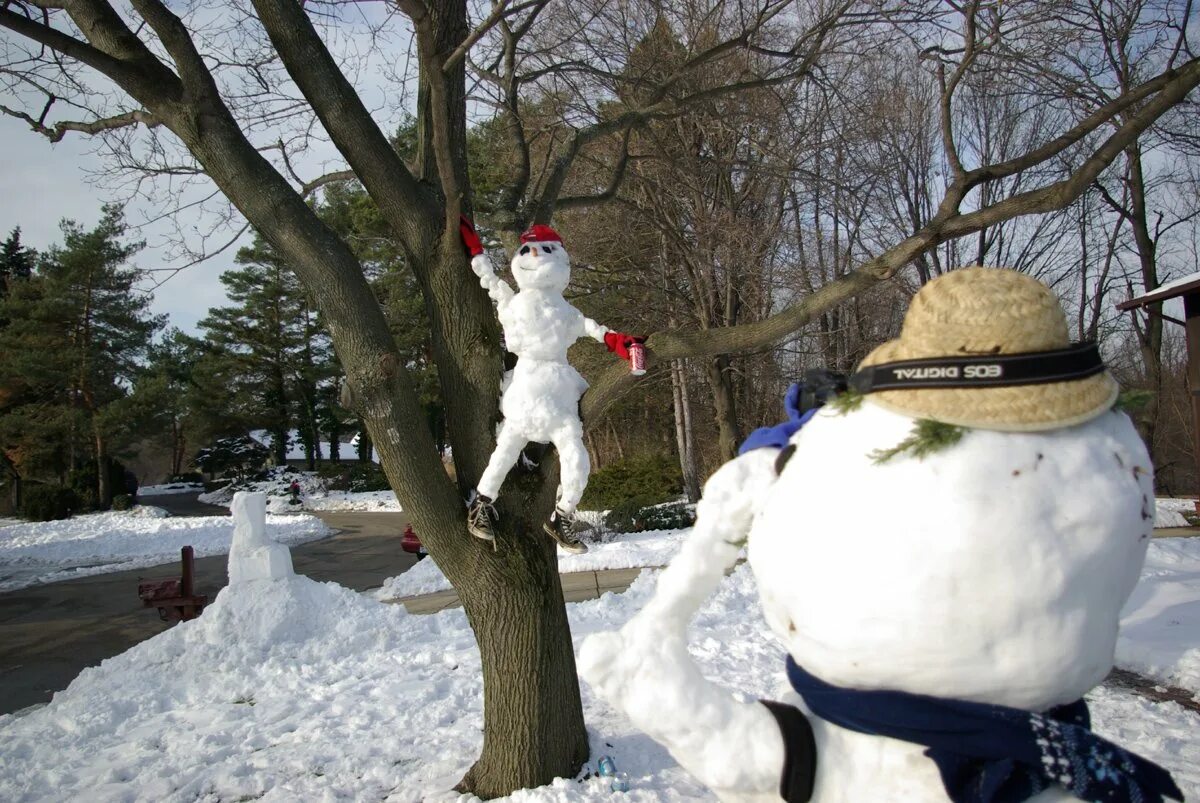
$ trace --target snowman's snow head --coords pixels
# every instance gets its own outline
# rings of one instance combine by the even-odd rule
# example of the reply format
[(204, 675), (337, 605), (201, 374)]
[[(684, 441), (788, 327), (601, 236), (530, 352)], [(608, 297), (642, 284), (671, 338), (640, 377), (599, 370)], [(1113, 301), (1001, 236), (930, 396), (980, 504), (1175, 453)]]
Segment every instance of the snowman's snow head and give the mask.
[(532, 289), (563, 292), (569, 283), (570, 277), (569, 257), (563, 246), (561, 238), (551, 227), (539, 224), (532, 227), (520, 236), (521, 244), (512, 260), (512, 273), (521, 290)]
[[(1147, 451), (1126, 415), (1110, 410), (1115, 384), (1096, 358), (1070, 350), (1061, 309), (1048, 288), (1027, 276), (996, 269), (964, 269), (929, 283), (913, 300), (900, 338), (875, 351), (849, 383), (861, 389), (868, 380), (891, 390), (866, 393), (864, 403), (827, 406), (790, 438), (794, 449), (761, 507), (749, 539), (749, 558), (758, 582), (766, 618), (799, 664), (828, 683), (853, 688), (897, 690), (1040, 710), (1079, 698), (1111, 669), (1120, 610), (1137, 580), (1153, 523), (1153, 474)], [(961, 426), (957, 440), (930, 453), (895, 447), (920, 437), (920, 419)], [(965, 366), (1021, 367), (1008, 385), (976, 384), (961, 374)], [(956, 367), (959, 382), (949, 387), (936, 387)]]

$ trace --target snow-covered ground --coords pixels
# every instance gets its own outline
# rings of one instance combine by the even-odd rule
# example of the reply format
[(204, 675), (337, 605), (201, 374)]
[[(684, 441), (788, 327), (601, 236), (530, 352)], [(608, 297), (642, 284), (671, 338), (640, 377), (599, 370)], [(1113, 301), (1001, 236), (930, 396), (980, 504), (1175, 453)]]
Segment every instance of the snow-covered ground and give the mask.
[(1189, 523), (1184, 517), (1182, 513), (1195, 514), (1196, 510), (1195, 505), (1196, 499), (1156, 498), (1156, 515), (1155, 528), (1180, 527), (1189, 527)]
[(138, 488), (137, 493), (138, 497), (143, 497), (165, 495), (171, 495), (200, 492), (204, 492), (204, 484), (193, 482), (176, 482), (167, 484), (143, 486)]
[[(200, 502), (228, 507), (236, 490), (266, 493), (268, 498), (268, 511), (272, 513), (290, 513), (298, 510), (318, 511), (399, 512), (401, 507), (393, 491), (353, 492), (327, 490), (325, 480), (312, 473), (304, 472), (282, 472), (276, 471), (270, 479), (239, 484), (236, 488), (229, 486), (198, 496)], [(299, 506), (293, 504), (290, 486), (293, 480), (299, 484), (301, 502)]]
[[(180, 625), (82, 674), (46, 707), (0, 718), (0, 800), (11, 801), (86, 799), (90, 801), (307, 800), (464, 801), (451, 790), (481, 749), (482, 684), (479, 654), (461, 609), (428, 616), (408, 615), (401, 606), (380, 603), (336, 585), (295, 577), (226, 588), (199, 619)], [(781, 649), (763, 623), (751, 572), (743, 565), (728, 578), (692, 624), (692, 653), (707, 675), (751, 698), (779, 696), (784, 687)], [(1200, 794), (1200, 716), (1172, 703), (1153, 703), (1127, 692), (1101, 688), (1088, 695), (1097, 731), (1169, 768), (1188, 797)], [(712, 796), (681, 771), (663, 748), (634, 730), (625, 718), (581, 686), (592, 756), (583, 776), (607, 753), (630, 778), (629, 799), (648, 801), (711, 800)], [(645, 572), (627, 592), (567, 606), (576, 645), (588, 634), (619, 628), (650, 597), (658, 572)], [(613, 795), (604, 779), (559, 779), (549, 786), (513, 794), (512, 801), (611, 800)]]
[[(641, 567), (658, 567), (666, 565), (677, 552), (691, 529), (661, 530), (638, 533), (621, 534), (611, 541), (603, 543), (588, 543), (589, 551), (580, 555), (570, 554), (558, 549), (558, 563), (560, 573)], [(446, 590), (452, 587), (431, 558), (427, 559), (400, 575), (389, 578), (373, 594), (382, 601)]]
[(1200, 701), (1200, 538), (1162, 538), (1152, 540), (1139, 583), (1123, 610), (1121, 635), (1117, 647), (1117, 666), (1135, 671), (1163, 682), (1192, 690)]
[[(186, 545), (193, 546), (197, 557), (228, 553), (234, 522), (227, 516), (172, 518), (159, 508), (138, 506), (129, 511), (79, 515), (66, 520), (34, 523), (21, 522), (0, 527), (0, 592), (92, 575), (178, 562), (181, 548)], [(294, 545), (332, 535), (332, 531), (313, 515), (269, 516), (268, 527), (273, 538), (285, 544)]]

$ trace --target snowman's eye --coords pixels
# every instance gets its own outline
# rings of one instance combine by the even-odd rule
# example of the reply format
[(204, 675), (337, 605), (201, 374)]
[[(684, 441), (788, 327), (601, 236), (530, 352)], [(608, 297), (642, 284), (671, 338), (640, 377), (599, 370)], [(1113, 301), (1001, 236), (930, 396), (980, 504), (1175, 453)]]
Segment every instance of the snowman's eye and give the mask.
[(525, 245), (518, 251), (519, 255), (525, 255), (529, 254), (530, 250), (529, 246)]
[(543, 249), (547, 254), (551, 253), (555, 250), (552, 246), (548, 245), (545, 245), (544, 244)]

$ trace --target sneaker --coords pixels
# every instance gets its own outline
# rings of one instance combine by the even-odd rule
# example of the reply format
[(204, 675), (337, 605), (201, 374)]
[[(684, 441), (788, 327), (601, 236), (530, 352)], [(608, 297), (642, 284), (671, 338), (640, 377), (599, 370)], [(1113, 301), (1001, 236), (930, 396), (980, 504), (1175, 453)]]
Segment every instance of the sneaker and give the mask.
[(564, 513), (556, 509), (551, 516), (543, 525), (544, 530), (563, 550), (572, 554), (581, 554), (588, 551), (588, 547), (579, 540), (574, 530), (575, 519), (573, 515)]
[(482, 540), (494, 542), (495, 536), (493, 523), (498, 517), (491, 499), (482, 495), (476, 495), (468, 508), (467, 517), (467, 529), (471, 535)]

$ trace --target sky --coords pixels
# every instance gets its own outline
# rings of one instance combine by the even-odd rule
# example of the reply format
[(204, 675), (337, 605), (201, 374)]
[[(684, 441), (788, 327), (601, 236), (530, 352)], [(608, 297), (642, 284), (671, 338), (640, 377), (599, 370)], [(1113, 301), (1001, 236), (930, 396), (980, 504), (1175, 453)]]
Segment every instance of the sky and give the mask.
[[(70, 131), (61, 142), (52, 143), (21, 120), (0, 113), (0, 237), (7, 237), (13, 228), (20, 225), (23, 243), (39, 250), (61, 241), (59, 221), (69, 217), (88, 229), (99, 220), (103, 203), (124, 199), (113, 179), (97, 175), (103, 164), (93, 137)], [(399, 89), (395, 81), (397, 68), (404, 65), (411, 34), (403, 23), (374, 40), (364, 32), (387, 16), (381, 9), (354, 7), (345, 25), (324, 29), (326, 42), (384, 131), (393, 131), (402, 109), (412, 110), (415, 100), (407, 89)], [(169, 315), (169, 324), (192, 334), (209, 309), (228, 303), (219, 275), (233, 267), (237, 247), (231, 247), (209, 260), (176, 273), (153, 291), (153, 313)], [(169, 275), (161, 269), (183, 265), (189, 260), (172, 255), (163, 243), (176, 230), (165, 222), (130, 232), (130, 239), (144, 239), (148, 245), (132, 261), (133, 266), (158, 273), (152, 276), (154, 283)], [(306, 180), (345, 167), (343, 159), (317, 129), (307, 152), (293, 156), (294, 167)], [(148, 204), (132, 203), (126, 209), (126, 222), (133, 226), (158, 212)], [(192, 232), (206, 228), (206, 215), (180, 219), (180, 229)], [(277, 76), (281, 94), (299, 94), (284, 76)], [(0, 102), (20, 108), (28, 107), (31, 99), (7, 97)], [(257, 132), (256, 144), (275, 141), (276, 132)], [(191, 19), (192, 23), (223, 23), (222, 11), (213, 19)], [(89, 73), (98, 87), (109, 88), (105, 80)], [(232, 231), (213, 243), (224, 244)], [(251, 234), (245, 234), (242, 242), (249, 245)], [(59, 118), (51, 114), (50, 125)]]
[[(102, 204), (119, 197), (114, 188), (96, 185), (87, 174), (100, 168), (100, 158), (92, 152), (94, 146), (85, 135), (69, 134), (60, 142), (52, 143), (16, 118), (0, 115), (0, 153), (5, 154), (0, 172), (0, 236), (6, 237), (14, 227), (20, 226), (22, 243), (40, 250), (62, 241), (58, 223), (65, 218), (73, 219), (88, 229), (99, 221)], [(218, 276), (233, 266), (234, 249), (230, 249), (212, 260), (189, 268), (175, 275), (154, 291), (153, 313), (169, 315), (171, 325), (195, 333), (195, 323), (205, 316), (209, 308), (223, 305), (227, 301)], [(147, 247), (134, 258), (133, 265), (143, 269), (154, 269), (173, 263), (163, 248)], [(154, 242), (157, 232), (151, 230), (133, 236)], [(130, 222), (137, 221), (139, 209), (133, 208), (128, 215)]]

